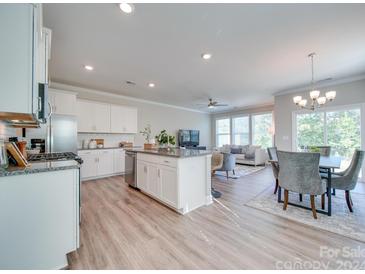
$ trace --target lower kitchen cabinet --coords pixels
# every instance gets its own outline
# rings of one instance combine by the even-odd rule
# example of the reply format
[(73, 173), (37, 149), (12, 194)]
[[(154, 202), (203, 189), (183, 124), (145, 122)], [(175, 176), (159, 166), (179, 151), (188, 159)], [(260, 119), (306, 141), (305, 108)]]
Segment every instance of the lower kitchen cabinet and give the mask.
[(91, 179), (102, 177), (110, 176), (124, 173), (125, 167), (124, 168), (125, 160), (125, 153), (124, 149), (97, 149), (93, 150), (83, 150), (78, 152), (78, 155), (83, 159), (83, 163), (81, 167), (81, 176), (82, 180)]
[(178, 208), (178, 190), (177, 169), (173, 167), (166, 166), (154, 163), (137, 160), (137, 187), (143, 191), (150, 195), (175, 208)]
[(170, 205), (174, 207), (178, 207), (178, 197), (177, 172), (176, 168), (174, 168), (166, 166), (160, 166), (160, 170), (161, 190), (161, 197), (163, 201)]
[(111, 174), (113, 174), (114, 168), (114, 159), (113, 150), (103, 150), (101, 151), (97, 151), (99, 152), (98, 157), (98, 166), (97, 170), (98, 176), (105, 176)]
[(137, 152), (137, 186), (142, 192), (164, 204), (181, 214), (185, 214), (203, 205), (208, 205), (212, 203), (211, 190), (211, 178), (210, 174), (211, 162), (211, 155), (204, 155), (197, 157), (172, 157), (160, 155), (153, 155), (149, 153)]
[(44, 172), (20, 175), (0, 177), (0, 218), (1, 222), (0, 245), (0, 269), (60, 269), (67, 266), (66, 254), (75, 251), (79, 246), (79, 219), (80, 215), (79, 168)]
[(125, 171), (125, 150), (123, 149), (116, 149), (114, 150), (113, 151), (114, 161), (113, 165), (114, 173), (116, 174), (120, 173), (124, 173)]
[(148, 171), (147, 169), (149, 164), (142, 161), (137, 161), (137, 180), (138, 184), (137, 186), (140, 190), (148, 192), (147, 191), (147, 178)]

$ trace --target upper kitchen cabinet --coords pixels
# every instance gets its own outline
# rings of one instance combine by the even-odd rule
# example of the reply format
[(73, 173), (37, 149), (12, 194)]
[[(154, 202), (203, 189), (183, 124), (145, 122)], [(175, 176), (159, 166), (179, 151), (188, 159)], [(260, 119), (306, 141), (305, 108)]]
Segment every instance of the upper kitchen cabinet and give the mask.
[(51, 107), (51, 110), (53, 114), (67, 115), (76, 115), (76, 94), (74, 93), (52, 89), (49, 89), (49, 92), (48, 101)]
[(45, 85), (48, 81), (48, 63), (50, 48), (50, 30), (43, 30), (42, 21), (42, 4), (2, 4), (0, 7), (0, 35), (1, 39), (0, 48), (0, 93), (3, 97), (0, 101), (0, 119), (15, 123), (36, 123), (46, 117), (47, 89)]
[(137, 133), (137, 109), (132, 107), (128, 107), (115, 105), (111, 105), (111, 133), (128, 133), (133, 134)]
[(77, 110), (78, 132), (87, 132), (106, 133), (110, 132), (110, 104), (99, 103), (83, 100), (77, 100), (76, 106)]

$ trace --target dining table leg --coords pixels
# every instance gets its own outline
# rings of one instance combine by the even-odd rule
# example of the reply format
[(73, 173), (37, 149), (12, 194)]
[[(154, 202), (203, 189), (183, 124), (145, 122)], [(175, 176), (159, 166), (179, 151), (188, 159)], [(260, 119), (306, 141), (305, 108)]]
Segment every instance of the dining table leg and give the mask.
[(328, 207), (328, 216), (331, 216), (331, 209), (332, 211), (331, 204), (332, 201), (331, 197), (332, 199), (331, 190), (331, 170), (329, 167), (327, 170), (328, 175), (327, 178), (327, 193), (328, 205), (327, 209)]
[(278, 189), (277, 194), (278, 192), (278, 203), (282, 202), (281, 201), (281, 188), (279, 185)]

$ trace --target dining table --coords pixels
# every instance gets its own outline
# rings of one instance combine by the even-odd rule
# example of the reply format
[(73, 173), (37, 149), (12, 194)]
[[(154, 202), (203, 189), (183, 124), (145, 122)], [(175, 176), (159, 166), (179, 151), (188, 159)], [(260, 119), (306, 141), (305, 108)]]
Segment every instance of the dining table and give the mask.
[[(341, 167), (341, 157), (335, 156), (320, 156), (319, 167), (322, 171), (321, 170), (322, 174), (323, 172), (327, 173), (326, 179), (327, 195), (327, 210), (323, 210), (319, 209), (315, 210), (319, 213), (324, 214), (331, 216), (332, 212), (332, 200), (331, 195), (332, 197), (331, 188), (331, 183), (333, 170), (338, 169)], [(308, 207), (304, 205), (291, 202), (288, 202), (290, 205), (310, 210), (312, 210), (311, 207)], [(280, 182), (279, 181), (278, 196), (278, 201), (279, 203), (283, 203), (281, 192)], [(274, 162), (279, 164), (277, 159), (273, 159), (275, 160), (271, 160), (268, 162)]]

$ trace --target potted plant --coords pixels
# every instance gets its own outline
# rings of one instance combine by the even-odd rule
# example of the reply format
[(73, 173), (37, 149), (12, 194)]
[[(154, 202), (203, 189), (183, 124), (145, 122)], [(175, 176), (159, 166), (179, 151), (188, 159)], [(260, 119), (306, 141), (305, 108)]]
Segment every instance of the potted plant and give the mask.
[(152, 149), (154, 144), (153, 143), (151, 139), (151, 127), (149, 124), (141, 131), (140, 132), (144, 137), (145, 138), (144, 149)]
[(168, 134), (166, 130), (163, 130), (155, 137), (158, 143), (161, 147), (168, 147), (170, 145), (176, 145), (175, 136), (169, 135)]

